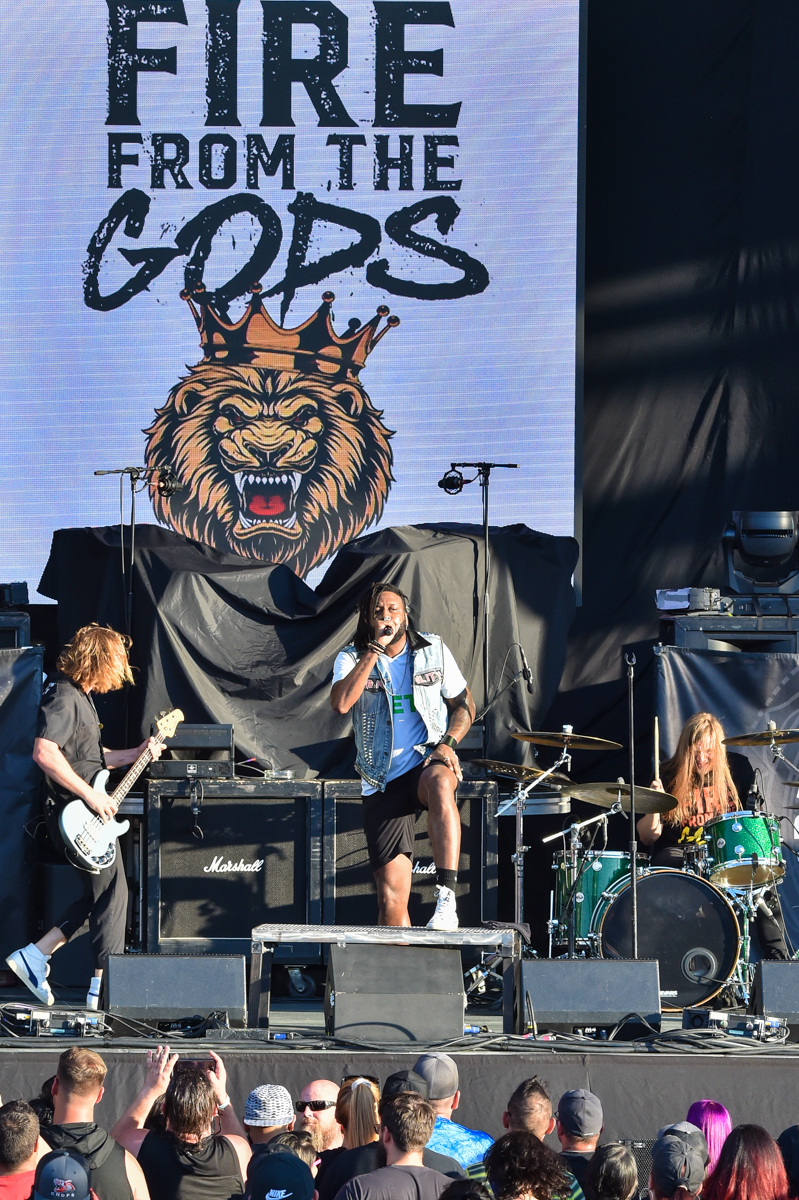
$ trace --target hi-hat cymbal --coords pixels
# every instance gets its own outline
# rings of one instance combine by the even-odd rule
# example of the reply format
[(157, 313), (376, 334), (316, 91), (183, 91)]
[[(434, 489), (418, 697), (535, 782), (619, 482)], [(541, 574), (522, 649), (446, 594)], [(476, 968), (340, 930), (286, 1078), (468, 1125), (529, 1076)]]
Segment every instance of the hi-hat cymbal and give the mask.
[[(623, 812), (630, 813), (630, 786), (625, 783), (572, 783), (567, 787), (562, 788), (561, 795), (610, 809), (620, 798)], [(636, 785), (635, 792), (636, 815), (670, 811), (678, 805), (678, 800), (670, 794), (654, 789)]]
[[(485, 767), (490, 773), (515, 779), (521, 782), (530, 782), (544, 774), (544, 769), (536, 767), (529, 767), (506, 763), (498, 760), (482, 759), (473, 759), (471, 764)], [(554, 772), (547, 777), (547, 783), (567, 784), (571, 783), (569, 776)]]
[(724, 745), (737, 746), (768, 746), (772, 744), (783, 744), (799, 742), (799, 730), (779, 730), (775, 729), (759, 732), (739, 735), (723, 739)]
[(515, 739), (538, 744), (571, 749), (597, 750), (604, 749), (622, 749), (621, 744), (608, 740), (590, 736), (564, 732), (538, 732), (524, 733), (520, 732), (511, 734)]

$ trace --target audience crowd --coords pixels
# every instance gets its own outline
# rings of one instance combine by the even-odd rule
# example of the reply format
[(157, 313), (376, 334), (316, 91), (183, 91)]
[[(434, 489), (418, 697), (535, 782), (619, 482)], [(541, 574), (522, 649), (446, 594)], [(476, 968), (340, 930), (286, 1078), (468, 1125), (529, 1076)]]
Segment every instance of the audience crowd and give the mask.
[[(457, 1065), (446, 1053), (423, 1053), (412, 1068), (393, 1073), (382, 1083), (372, 1076), (347, 1076), (338, 1083), (320, 1078), (304, 1086), (295, 1102), (286, 1087), (264, 1082), (249, 1093), (240, 1119), (227, 1093), (225, 1063), (212, 1051), (204, 1061), (182, 1059), (164, 1046), (148, 1052), (146, 1073), (139, 1093), (109, 1132), (95, 1121), (95, 1108), (103, 1098), (107, 1067), (98, 1053), (78, 1045), (62, 1053), (56, 1073), (31, 1100), (14, 1099), (0, 1106), (0, 1200), (235, 1200), (443, 1200), (681, 1200), (799, 1200), (799, 1125), (785, 1130), (776, 1141), (758, 1124), (734, 1125), (726, 1107), (708, 1098), (693, 1103), (684, 1120), (660, 1128), (652, 1143), (636, 1144), (640, 1162), (645, 1149), (648, 1175), (640, 1179), (636, 1155), (622, 1142), (601, 1142), (605, 1122), (600, 1098), (585, 1089), (568, 1091), (554, 1104), (537, 1077), (521, 1081), (510, 1094), (500, 1120), (505, 1132), (498, 1140), (453, 1120), (461, 1098)], [(555, 1133), (560, 1153), (544, 1142)]]

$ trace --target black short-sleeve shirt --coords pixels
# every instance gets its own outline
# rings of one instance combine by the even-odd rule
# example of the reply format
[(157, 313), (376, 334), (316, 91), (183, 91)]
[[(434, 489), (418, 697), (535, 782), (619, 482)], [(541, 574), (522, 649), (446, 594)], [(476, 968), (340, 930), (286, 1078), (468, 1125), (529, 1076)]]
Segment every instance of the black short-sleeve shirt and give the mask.
[[(36, 736), (55, 743), (59, 748), (70, 765), (81, 778), (88, 782), (106, 765), (103, 755), (100, 724), (92, 699), (66, 676), (59, 673), (46, 686), (39, 711)], [(52, 797), (61, 802), (71, 799), (71, 794), (48, 778), (47, 785)]]

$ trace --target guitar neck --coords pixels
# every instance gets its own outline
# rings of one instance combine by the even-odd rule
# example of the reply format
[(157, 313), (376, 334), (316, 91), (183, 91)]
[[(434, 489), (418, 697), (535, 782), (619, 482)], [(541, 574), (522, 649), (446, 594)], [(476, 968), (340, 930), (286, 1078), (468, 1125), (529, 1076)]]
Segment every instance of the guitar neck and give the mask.
[[(141, 774), (153, 759), (152, 752), (148, 746), (132, 765), (120, 783), (111, 794), (110, 799), (117, 808)], [(155, 735), (154, 739), (158, 744), (163, 745), (165, 740), (160, 732)]]

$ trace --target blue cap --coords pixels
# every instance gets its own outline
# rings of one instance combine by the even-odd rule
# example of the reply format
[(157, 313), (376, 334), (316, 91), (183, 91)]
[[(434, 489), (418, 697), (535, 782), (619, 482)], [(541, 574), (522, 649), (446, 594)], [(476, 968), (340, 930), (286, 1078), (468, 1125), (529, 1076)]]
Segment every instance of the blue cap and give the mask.
[(91, 1169), (86, 1159), (76, 1151), (57, 1150), (49, 1153), (40, 1160), (36, 1168), (33, 1193), (33, 1200), (89, 1200), (91, 1189)]

